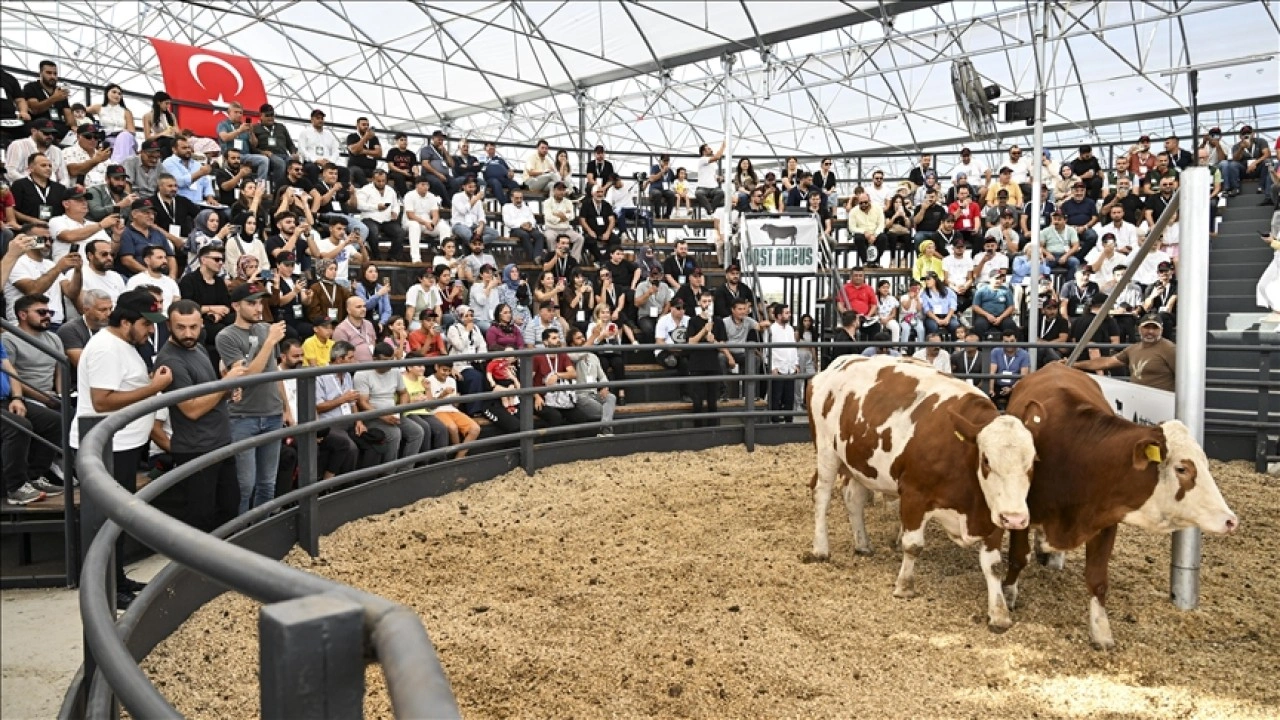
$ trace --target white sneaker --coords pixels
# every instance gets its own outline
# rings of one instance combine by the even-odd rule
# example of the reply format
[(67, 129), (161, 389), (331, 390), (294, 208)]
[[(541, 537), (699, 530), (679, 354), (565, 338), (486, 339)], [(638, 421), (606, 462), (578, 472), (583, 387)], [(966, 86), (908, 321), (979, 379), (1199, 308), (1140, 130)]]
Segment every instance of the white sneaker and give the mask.
[(62, 495), (64, 491), (64, 486), (52, 484), (49, 480), (42, 476), (29, 484), (36, 490), (42, 492), (48, 497), (53, 497)]
[(11, 504), (20, 505), (24, 505), (44, 499), (46, 497), (45, 493), (35, 489), (30, 483), (25, 483), (15, 490), (7, 493), (7, 499)]

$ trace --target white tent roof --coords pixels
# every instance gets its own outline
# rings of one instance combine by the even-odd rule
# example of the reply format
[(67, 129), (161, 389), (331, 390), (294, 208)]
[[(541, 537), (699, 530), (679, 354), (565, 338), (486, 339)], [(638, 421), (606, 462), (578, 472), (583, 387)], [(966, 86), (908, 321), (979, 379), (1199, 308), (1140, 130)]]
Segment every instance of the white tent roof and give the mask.
[[(555, 1), (273, 2), (238, 0), (231, 2), (9, 2), (0, 7), (0, 63), (32, 69), (48, 56), (61, 62), (63, 76), (150, 92), (162, 86), (149, 36), (253, 57), (280, 114), (301, 117), (320, 106), (339, 124), (367, 114), (377, 127), (429, 132), (442, 125), (457, 133), (521, 143), (545, 136), (556, 147), (602, 143), (617, 151), (687, 153), (724, 135), (726, 109), (735, 134), (735, 155), (809, 155), (888, 152), (954, 146), (969, 141), (950, 87), (950, 61), (967, 56), (987, 83), (1002, 87), (1002, 99), (1031, 97), (1035, 82), (1032, 47), (1035, 4), (1027, 2), (764, 2)], [(1187, 68), (1200, 68), (1201, 127), (1280, 124), (1280, 24), (1275, 3), (1229, 0), (1125, 2), (1052, 2), (1045, 69), (1050, 144), (1130, 138), (1142, 130), (1191, 135)], [(728, 52), (736, 59), (727, 83), (720, 58)], [(1011, 124), (1001, 130), (1024, 136), (1030, 129)]]

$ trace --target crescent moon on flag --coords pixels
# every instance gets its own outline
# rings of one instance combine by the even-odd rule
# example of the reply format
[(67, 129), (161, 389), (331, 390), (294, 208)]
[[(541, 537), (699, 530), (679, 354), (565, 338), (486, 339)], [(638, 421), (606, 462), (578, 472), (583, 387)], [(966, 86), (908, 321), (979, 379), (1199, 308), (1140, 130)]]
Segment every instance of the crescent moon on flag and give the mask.
[(188, 68), (193, 78), (202, 89), (206, 88), (199, 76), (199, 69), (202, 65), (210, 63), (220, 66), (233, 75), (238, 83), (234, 95), (238, 95), (243, 90), (244, 84), (243, 78), (238, 69), (224, 59), (207, 54), (194, 54), (188, 60)]

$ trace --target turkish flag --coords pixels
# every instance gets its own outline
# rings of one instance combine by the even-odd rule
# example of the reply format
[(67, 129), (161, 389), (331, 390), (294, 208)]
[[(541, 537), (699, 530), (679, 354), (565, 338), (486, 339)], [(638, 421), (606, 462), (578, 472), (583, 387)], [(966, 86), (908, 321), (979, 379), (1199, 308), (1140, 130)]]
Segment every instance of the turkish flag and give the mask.
[[(251, 60), (246, 57), (149, 38), (156, 52), (165, 83), (165, 90), (172, 98), (180, 126), (191, 130), (198, 136), (216, 138), (216, 126), (226, 118), (226, 108), (233, 101), (239, 101), (248, 114), (256, 114), (259, 107), (267, 101), (265, 88)], [(217, 109), (181, 106), (182, 101), (213, 107)]]

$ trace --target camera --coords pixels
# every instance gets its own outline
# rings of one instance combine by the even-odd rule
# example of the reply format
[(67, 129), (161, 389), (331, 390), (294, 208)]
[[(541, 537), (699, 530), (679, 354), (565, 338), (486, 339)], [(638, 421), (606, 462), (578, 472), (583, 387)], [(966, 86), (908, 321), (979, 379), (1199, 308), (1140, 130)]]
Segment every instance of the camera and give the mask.
[(648, 176), (642, 171), (637, 171), (633, 176), (636, 182), (642, 183), (646, 180)]

